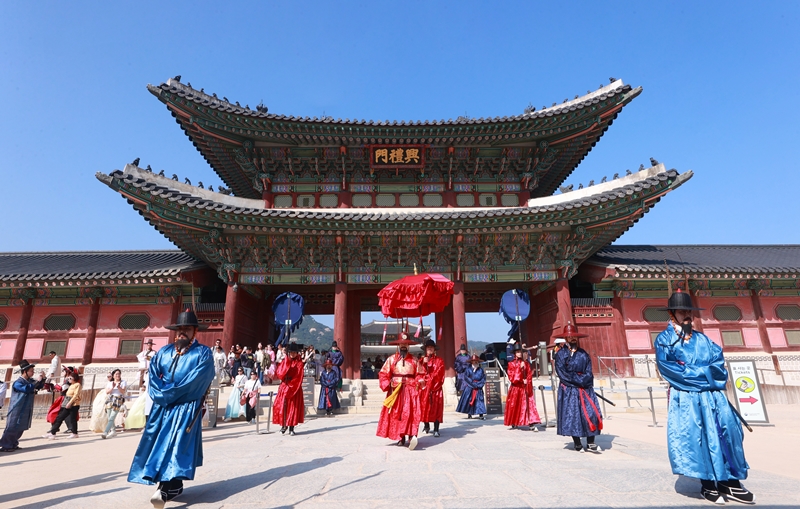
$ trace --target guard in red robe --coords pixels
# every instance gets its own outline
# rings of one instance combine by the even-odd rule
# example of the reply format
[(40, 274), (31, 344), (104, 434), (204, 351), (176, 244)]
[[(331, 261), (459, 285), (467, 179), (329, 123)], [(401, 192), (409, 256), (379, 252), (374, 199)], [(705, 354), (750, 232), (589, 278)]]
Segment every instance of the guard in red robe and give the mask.
[(273, 424), (280, 425), (280, 431), (283, 435), (288, 429), (290, 436), (295, 436), (294, 426), (304, 422), (305, 411), (302, 388), (302, 384), (304, 372), (304, 363), (299, 356), (300, 348), (296, 343), (292, 343), (287, 347), (288, 355), (278, 366), (276, 376), (281, 382), (273, 408)]
[(421, 415), (420, 419), (424, 424), (423, 431), (427, 434), (431, 432), (429, 423), (433, 422), (433, 437), (439, 437), (439, 425), (443, 420), (443, 393), (444, 373), (445, 369), (443, 359), (436, 355), (436, 343), (430, 339), (425, 342), (426, 355), (419, 362), (418, 370), (421, 388), (419, 395)]
[(397, 446), (405, 446), (407, 437), (409, 450), (413, 450), (417, 445), (417, 436), (420, 420), (420, 408), (418, 396), (418, 383), (417, 362), (408, 351), (408, 346), (416, 343), (408, 339), (407, 333), (403, 332), (398, 340), (389, 343), (398, 346), (398, 352), (387, 358), (379, 374), (380, 388), (388, 394), (382, 407), (376, 435), (382, 437), (397, 441)]
[[(508, 391), (504, 419), (504, 424), (511, 427), (511, 429), (532, 424), (530, 403), (533, 393), (531, 378), (531, 369), (529, 365), (523, 358), (521, 346), (517, 343), (513, 346), (514, 360), (508, 363), (507, 373), (510, 384)], [(539, 430), (531, 425), (531, 429)]]

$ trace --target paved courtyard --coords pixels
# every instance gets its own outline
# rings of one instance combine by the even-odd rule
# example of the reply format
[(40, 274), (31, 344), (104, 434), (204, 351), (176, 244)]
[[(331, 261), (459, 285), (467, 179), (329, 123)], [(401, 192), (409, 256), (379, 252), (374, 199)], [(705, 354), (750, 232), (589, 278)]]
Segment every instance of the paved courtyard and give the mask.
[[(441, 438), (422, 436), (418, 450), (408, 451), (374, 435), (378, 416), (358, 415), (309, 419), (294, 438), (274, 433), (255, 435), (255, 426), (244, 423), (225, 423), (204, 432), (205, 464), (180, 498), (166, 507), (217, 508), (303, 508), (320, 507), (357, 509), (410, 507), (453, 508), (502, 508), (713, 507), (699, 496), (699, 482), (671, 474), (665, 449), (665, 429), (648, 427), (650, 415), (617, 413), (606, 421), (604, 433), (598, 440), (602, 453), (578, 453), (551, 428), (539, 433), (506, 429), (500, 416), (485, 421), (467, 420), (457, 414), (446, 414)], [(23, 437), (21, 452), (0, 455), (0, 507), (31, 508), (149, 508), (148, 499), (154, 488), (126, 483), (127, 472), (141, 433), (128, 431), (109, 441), (85, 431), (79, 439), (49, 442), (40, 438), (47, 424), (38, 420)], [(800, 468), (795, 458), (800, 450), (800, 408), (787, 405), (768, 408), (776, 427), (762, 427), (747, 435), (745, 447), (752, 470), (746, 485), (756, 494), (758, 507), (800, 508)]]

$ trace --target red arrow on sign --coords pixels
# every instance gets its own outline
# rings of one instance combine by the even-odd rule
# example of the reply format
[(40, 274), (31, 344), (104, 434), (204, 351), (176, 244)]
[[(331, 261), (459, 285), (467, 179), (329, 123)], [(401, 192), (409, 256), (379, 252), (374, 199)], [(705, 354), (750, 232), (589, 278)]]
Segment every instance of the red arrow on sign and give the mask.
[(739, 401), (742, 403), (747, 403), (754, 404), (759, 401), (755, 398), (751, 396), (747, 398), (739, 398)]

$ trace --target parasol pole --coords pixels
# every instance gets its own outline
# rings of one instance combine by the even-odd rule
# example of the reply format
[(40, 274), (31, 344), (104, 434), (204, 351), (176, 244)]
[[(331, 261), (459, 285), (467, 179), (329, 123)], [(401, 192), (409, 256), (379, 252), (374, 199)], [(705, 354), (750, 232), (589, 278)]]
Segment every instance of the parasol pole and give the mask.
[(291, 325), (292, 321), (291, 318), (291, 292), (288, 292), (287, 295), (288, 302), (287, 317), (285, 324), (286, 328), (286, 345), (288, 346), (290, 341), (291, 333)]
[[(520, 349), (522, 349), (520, 320), (518, 300), (518, 295), (516, 289), (512, 289), (515, 299), (516, 314), (515, 317), (517, 324), (518, 329), (517, 329), (519, 345)], [(525, 392), (524, 390), (525, 398), (525, 417), (527, 421), (529, 413), (529, 404), (527, 392), (527, 375), (525, 378)], [(526, 366), (527, 364), (524, 359), (520, 359)]]

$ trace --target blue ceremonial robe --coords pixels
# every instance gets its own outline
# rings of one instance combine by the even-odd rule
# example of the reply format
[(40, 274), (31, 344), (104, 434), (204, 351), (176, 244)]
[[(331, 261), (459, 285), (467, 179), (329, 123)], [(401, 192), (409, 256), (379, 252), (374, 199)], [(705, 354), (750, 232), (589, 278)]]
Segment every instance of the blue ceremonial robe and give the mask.
[(657, 364), (661, 374), (670, 384), (667, 432), (668, 451), (673, 473), (706, 480), (725, 481), (732, 479), (746, 479), (749, 466), (744, 458), (742, 426), (732, 410), (724, 392), (728, 377), (721, 347), (699, 332), (693, 330), (688, 342), (680, 339), (671, 322), (665, 331), (659, 334), (655, 342)]
[(557, 421), (557, 434), (562, 436), (583, 437), (600, 435), (602, 428), (602, 418), (598, 400), (593, 389), (593, 377), (591, 359), (587, 352), (579, 347), (574, 353), (566, 346), (557, 352), (555, 358), (555, 368), (560, 380), (558, 396)]
[(338, 388), (341, 388), (343, 375), (342, 372), (341, 367), (344, 361), (344, 356), (342, 352), (338, 350), (331, 350), (327, 355), (327, 359), (331, 360), (333, 366), (333, 370), (336, 371), (339, 377)]
[(458, 353), (455, 358), (454, 368), (457, 374), (456, 387), (457, 391), (461, 392), (465, 390), (466, 388), (464, 381), (464, 374), (466, 370), (470, 367), (470, 356), (467, 354), (462, 354)]
[(205, 393), (215, 375), (213, 356), (209, 348), (193, 340), (188, 350), (173, 364), (177, 354), (174, 344), (169, 344), (161, 348), (151, 362), (149, 373), (149, 393), (154, 403), (131, 466), (128, 481), (143, 484), (153, 484), (174, 479), (189, 480), (194, 479), (196, 467), (202, 465), (203, 459), (201, 436), (202, 421), (199, 416), (189, 434), (186, 429), (202, 406)]
[(318, 409), (325, 410), (331, 410), (340, 408), (340, 404), (337, 392), (337, 386), (340, 378), (337, 372), (333, 368), (329, 371), (325, 370), (321, 373), (320, 378), (321, 390), (318, 403)]
[[(470, 364), (464, 372), (464, 387), (456, 409), (460, 413), (465, 413), (469, 415), (481, 415), (486, 413), (486, 409), (483, 388), (485, 384), (485, 374), (483, 369), (479, 365), (475, 370)], [(474, 402), (470, 403), (473, 399), (474, 394)]]
[(36, 392), (44, 386), (44, 380), (36, 381), (19, 377), (12, 385), (12, 390), (8, 410), (6, 427), (0, 440), (0, 447), (8, 449), (18, 448), (19, 440), (24, 431), (31, 428), (34, 398)]

